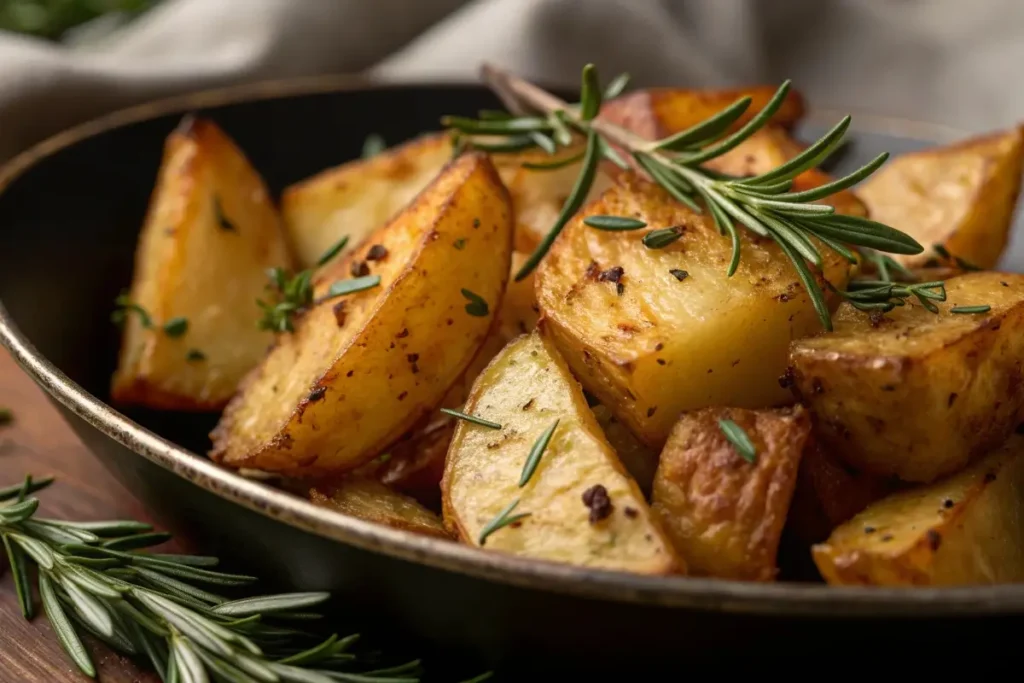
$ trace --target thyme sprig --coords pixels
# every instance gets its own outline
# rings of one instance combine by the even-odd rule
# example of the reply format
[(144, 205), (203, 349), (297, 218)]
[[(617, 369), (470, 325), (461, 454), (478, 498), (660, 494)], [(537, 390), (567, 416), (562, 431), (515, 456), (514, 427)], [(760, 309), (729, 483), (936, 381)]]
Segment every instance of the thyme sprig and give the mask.
[(0, 489), (0, 534), (9, 562), (21, 612), (28, 620), (36, 616), (30, 581), (34, 566), (42, 608), (67, 655), (84, 674), (95, 678), (96, 669), (81, 636), (91, 634), (118, 651), (148, 661), (164, 681), (180, 683), (232, 682), (381, 683), (414, 683), (419, 680), (419, 661), (371, 672), (351, 650), (359, 636), (321, 638), (289, 625), (295, 620), (319, 617), (307, 611), (329, 598), (327, 593), (292, 593), (230, 600), (216, 591), (252, 583), (253, 577), (216, 571), (217, 558), (153, 553), (141, 549), (166, 541), (167, 534), (153, 533), (149, 525), (131, 521), (75, 523), (37, 517), (39, 500), (31, 495), (53, 481), (26, 479), (22, 485)]
[[(924, 249), (911, 236), (866, 218), (836, 214), (833, 207), (817, 202), (855, 185), (878, 169), (889, 156), (883, 153), (860, 169), (820, 187), (791, 193), (795, 176), (822, 163), (840, 146), (851, 121), (848, 116), (802, 153), (777, 168), (754, 177), (732, 177), (708, 170), (703, 164), (730, 151), (763, 127), (781, 106), (791, 85), (784, 81), (768, 104), (735, 131), (731, 132), (751, 103), (750, 97), (740, 99), (711, 118), (661, 140), (649, 141), (598, 117), (604, 98), (595, 68), (590, 64), (583, 68), (580, 102), (573, 105), (496, 67), (484, 65), (483, 77), (515, 114), (491, 115), (485, 118), (445, 117), (441, 122), (454, 130), (462, 144), (496, 154), (539, 148), (552, 153), (575, 144), (579, 136), (585, 140), (580, 174), (550, 231), (515, 276), (519, 282), (537, 267), (562, 229), (579, 208), (592, 187), (598, 165), (603, 159), (620, 167), (640, 169), (677, 200), (699, 213), (709, 212), (721, 234), (732, 239), (732, 257), (726, 273), (732, 277), (742, 259), (738, 226), (776, 242), (795, 268), (825, 328), (831, 330), (831, 318), (826, 299), (815, 273), (823, 268), (822, 245), (836, 251), (851, 261), (855, 258), (847, 245), (900, 254), (920, 254)], [(616, 79), (610, 93), (617, 96), (624, 86), (624, 79)], [(628, 163), (619, 149), (632, 157)], [(488, 136), (484, 142), (472, 136)]]

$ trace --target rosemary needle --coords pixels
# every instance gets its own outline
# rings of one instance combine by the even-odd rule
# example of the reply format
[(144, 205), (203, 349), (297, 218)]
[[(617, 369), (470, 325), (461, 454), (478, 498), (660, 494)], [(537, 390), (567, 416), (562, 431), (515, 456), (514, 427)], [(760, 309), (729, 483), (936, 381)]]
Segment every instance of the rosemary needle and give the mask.
[(455, 418), (475, 424), (493, 429), (501, 430), (503, 425), (486, 420), (482, 418), (455, 410), (441, 407), (440, 412)]
[(736, 423), (729, 419), (719, 419), (719, 425), (720, 429), (725, 437), (733, 446), (738, 454), (745, 460), (750, 463), (756, 463), (756, 448), (745, 431)]
[(461, 293), (468, 301), (465, 307), (466, 312), (470, 315), (477, 317), (484, 317), (488, 315), (489, 309), (487, 302), (481, 297), (468, 289), (462, 288)]
[(991, 305), (976, 305), (974, 306), (955, 306), (948, 310), (949, 312), (955, 314), (981, 314), (991, 311)]
[(321, 255), (317, 262), (317, 267), (322, 266), (329, 262), (340, 252), (345, 248), (349, 241), (349, 236), (345, 235)]
[(531, 515), (531, 513), (521, 513), (514, 515), (509, 515), (518, 505), (520, 501), (518, 498), (501, 510), (482, 530), (478, 539), (479, 546), (484, 546), (488, 537), (497, 531), (505, 527), (515, 523)]
[(586, 216), (583, 220), (584, 224), (597, 229), (609, 231), (628, 231), (640, 229), (646, 227), (647, 223), (637, 219), (621, 216), (599, 215)]
[(524, 464), (519, 483), (520, 488), (524, 487), (530, 480), (534, 474), (560, 420), (556, 419), (554, 423), (540, 435), (533, 445)]

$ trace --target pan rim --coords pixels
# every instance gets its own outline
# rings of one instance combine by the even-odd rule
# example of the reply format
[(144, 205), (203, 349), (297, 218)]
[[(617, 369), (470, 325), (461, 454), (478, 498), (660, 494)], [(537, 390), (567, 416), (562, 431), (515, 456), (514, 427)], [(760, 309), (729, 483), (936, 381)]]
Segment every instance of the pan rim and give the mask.
[[(787, 616), (864, 618), (871, 617), (975, 616), (1024, 613), (1024, 585), (930, 588), (833, 587), (822, 584), (783, 583), (763, 584), (690, 577), (654, 577), (547, 562), (487, 551), (441, 539), (431, 538), (342, 515), (226, 469), (147, 430), (77, 384), (40, 353), (19, 330), (0, 301), (0, 342), (34, 381), (71, 412), (134, 453), (220, 497), (282, 523), (325, 538), (442, 570), (520, 587), (587, 598), (702, 611)], [(86, 139), (142, 120), (203, 108), (318, 94), (380, 89), (480, 88), (477, 84), (461, 83), (374, 81), (361, 76), (337, 75), (257, 82), (184, 94), (119, 110), (81, 124), (46, 139), (12, 158), (0, 170), (0, 194), (31, 168), (64, 149)], [(940, 129), (943, 137), (961, 132), (951, 128), (903, 119), (866, 115), (879, 128), (907, 131), (933, 130), (932, 135), (905, 136), (932, 143)], [(839, 114), (827, 109), (811, 110), (809, 121), (835, 121)], [(873, 126), (855, 125), (853, 130), (871, 130)]]

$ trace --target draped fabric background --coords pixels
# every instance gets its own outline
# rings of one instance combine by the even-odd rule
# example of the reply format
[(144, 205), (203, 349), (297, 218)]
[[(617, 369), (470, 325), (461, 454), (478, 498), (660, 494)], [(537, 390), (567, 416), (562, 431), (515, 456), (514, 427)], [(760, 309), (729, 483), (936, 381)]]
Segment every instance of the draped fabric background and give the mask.
[(475, 80), (478, 63), (487, 58), (532, 78), (555, 84), (575, 84), (582, 63), (593, 60), (607, 76), (624, 69), (634, 75), (634, 85), (726, 85), (791, 79), (817, 105), (937, 122), (977, 131), (1023, 121), (1024, 0), (168, 0), (126, 27), (104, 33), (94, 26), (68, 43), (56, 44), (0, 33), (0, 159), (58, 130), (113, 109), (166, 95), (244, 81), (339, 72), (363, 72), (394, 80)]

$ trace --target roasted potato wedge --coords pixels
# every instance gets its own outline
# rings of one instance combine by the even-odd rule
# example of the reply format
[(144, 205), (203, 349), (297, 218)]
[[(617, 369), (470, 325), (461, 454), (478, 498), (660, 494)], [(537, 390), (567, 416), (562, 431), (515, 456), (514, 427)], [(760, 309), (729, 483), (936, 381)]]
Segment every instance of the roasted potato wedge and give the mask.
[[(548, 332), (582, 383), (649, 447), (660, 449), (681, 411), (716, 405), (759, 408), (793, 401), (777, 380), (786, 368), (790, 340), (820, 331), (821, 323), (790, 262), (775, 244), (741, 230), (743, 258), (734, 277), (725, 275), (731, 254), (730, 240), (721, 236), (708, 216), (696, 215), (659, 188), (632, 175), (625, 175), (597, 201), (588, 205), (568, 224), (537, 271), (536, 294), (542, 314), (541, 327)], [(612, 233), (587, 227), (582, 218), (595, 214), (634, 216), (648, 223), (645, 230)], [(674, 226), (683, 231), (682, 238), (662, 249), (648, 249), (641, 241), (644, 232)], [(850, 265), (830, 250), (824, 249), (826, 277), (838, 287), (844, 287)]]
[(331, 509), (346, 515), (400, 529), (437, 537), (450, 538), (439, 517), (413, 499), (394, 491), (378, 481), (365, 478), (348, 478), (331, 484), (312, 488), (308, 491), (309, 500), (316, 505)]
[[(314, 284), (314, 306), (298, 320), (294, 333), (280, 335), (277, 343), (228, 406), (213, 434), (213, 459), (232, 467), (248, 467), (297, 476), (321, 476), (351, 470), (371, 460), (435, 408), (476, 355), (491, 330), (511, 266), (512, 222), (509, 197), (487, 156), (471, 152), (452, 162), (404, 212), (373, 234), (358, 249), (322, 270)], [(381, 277), (379, 286), (338, 299), (323, 300), (335, 281), (348, 278), (355, 263)], [(490, 304), (467, 303), (466, 291)], [(369, 264), (371, 250), (378, 256)]]
[(832, 530), (848, 520), (874, 502), (899, 488), (900, 484), (894, 480), (863, 473), (852, 468), (830, 454), (816, 442), (805, 449), (798, 471), (796, 488), (789, 513), (787, 525), (803, 543), (815, 543), (825, 540)]
[[(770, 171), (802, 153), (807, 147), (794, 139), (782, 128), (770, 125), (759, 130), (734, 149), (707, 162), (706, 166), (719, 172), (737, 176), (756, 176)], [(818, 202), (833, 206), (837, 213), (861, 216), (868, 214), (863, 202), (851, 190), (844, 190)], [(831, 182), (836, 179), (815, 168), (808, 170), (794, 177), (792, 192), (802, 192)]]
[(934, 255), (927, 247), (938, 244), (944, 246), (949, 253), (981, 268), (995, 268), (1007, 243), (1018, 197), (1024, 165), (1024, 127), (971, 139), (955, 145), (905, 154), (891, 161), (862, 184), (857, 193), (867, 205), (872, 218), (909, 234), (927, 248), (923, 254), (893, 257), (910, 267), (924, 266)]
[[(213, 411), (224, 407), (247, 372), (261, 360), (273, 336), (256, 328), (259, 311), (255, 303), (266, 283), (265, 269), (291, 265), (280, 220), (262, 180), (238, 147), (210, 119), (188, 118), (167, 138), (163, 161), (136, 252), (134, 277), (129, 296), (132, 302), (148, 312), (152, 325), (146, 326), (141, 315), (131, 315), (126, 319), (118, 368), (113, 376), (111, 394), (115, 402), (159, 409)], [(176, 318), (183, 318), (187, 327), (180, 335), (162, 328)]]
[[(632, 92), (605, 103), (601, 109), (600, 118), (628, 129), (648, 139), (659, 139), (686, 129), (699, 123), (718, 113), (742, 97), (750, 96), (752, 101), (746, 112), (733, 124), (732, 130), (738, 129), (764, 108), (776, 91), (776, 86), (754, 86), (745, 88), (722, 90), (692, 90), (672, 88), (654, 88)], [(803, 96), (791, 89), (782, 105), (772, 118), (772, 123), (783, 128), (789, 128), (802, 118), (805, 108)]]
[(826, 542), (813, 548), (813, 558), (823, 576), (830, 584), (894, 586), (920, 585), (931, 586), (1005, 583), (1024, 580), (1024, 436), (1014, 436), (1003, 446), (963, 471), (945, 479), (895, 494), (875, 503), (833, 532)]
[[(748, 581), (772, 581), (777, 573), (776, 556), (795, 486), (801, 456), (811, 437), (811, 422), (805, 409), (798, 407), (756, 411), (727, 408), (710, 408), (684, 414), (675, 425), (662, 453), (653, 486), (652, 507), (661, 519), (678, 552), (686, 559), (691, 574)], [(749, 462), (739, 454), (722, 431), (720, 420), (731, 420), (744, 430), (756, 449), (755, 462)]]
[[(881, 476), (895, 476), (910, 482), (929, 482), (963, 468), (969, 461), (1003, 442), (1016, 426), (1024, 404), (1024, 275), (977, 271), (946, 281), (947, 301), (936, 302), (941, 312), (933, 315), (914, 299), (884, 316), (871, 316), (844, 304), (833, 317), (835, 333), (794, 342), (791, 353), (793, 388), (798, 396), (815, 414), (818, 437), (828, 450), (855, 468)], [(991, 305), (989, 313), (960, 315), (949, 313), (954, 306)]]
[[(487, 548), (557, 562), (650, 574), (664, 574), (680, 570), (683, 566), (648, 507), (635, 481), (628, 475), (602, 433), (580, 389), (553, 345), (536, 332), (513, 340), (480, 375), (463, 411), (503, 425), (500, 431), (460, 420), (450, 447), (442, 487), (445, 524), (465, 542), (480, 546), (482, 532), (511, 502), (519, 500), (514, 513), (530, 513), (513, 526), (504, 526), (482, 540)], [(537, 440), (558, 419), (558, 424), (533, 474), (523, 486), (518, 485), (527, 457)]]
[(451, 144), (448, 136), (441, 134), (427, 134), (370, 158), (356, 160), (321, 172), (284, 190), (281, 201), (281, 211), (290, 242), (302, 268), (313, 267), (322, 255), (345, 235), (349, 236), (349, 245), (354, 248), (369, 234), (400, 212), (434, 179), (451, 157)]

